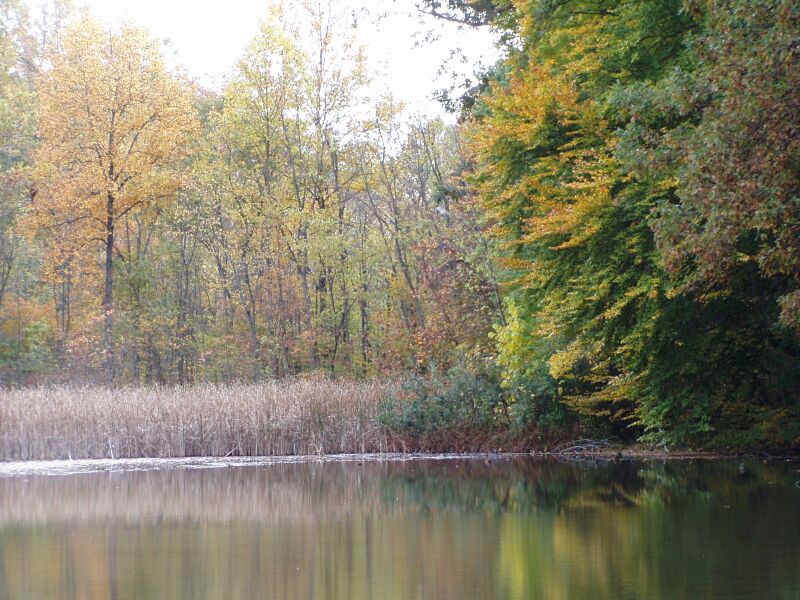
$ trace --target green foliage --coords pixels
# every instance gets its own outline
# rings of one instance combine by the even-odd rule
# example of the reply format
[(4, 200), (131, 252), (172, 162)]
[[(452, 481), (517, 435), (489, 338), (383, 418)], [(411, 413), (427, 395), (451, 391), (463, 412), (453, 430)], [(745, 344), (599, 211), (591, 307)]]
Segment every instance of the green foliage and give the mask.
[(27, 383), (35, 381), (37, 377), (49, 372), (53, 369), (56, 364), (52, 329), (46, 320), (40, 319), (29, 324), (20, 330), (18, 336), (8, 336), (0, 334), (0, 383)]
[(498, 347), (498, 364), (502, 369), (502, 384), (509, 408), (509, 413), (515, 426), (520, 427), (535, 425), (544, 430), (558, 430), (563, 428), (573, 420), (565, 404), (560, 401), (556, 381), (551, 375), (546, 362), (552, 354), (552, 349), (535, 335), (532, 324), (533, 319), (530, 315), (524, 314), (522, 308), (512, 300), (508, 300), (506, 307), (507, 322), (505, 326), (498, 327), (494, 337)]
[(488, 372), (476, 372), (462, 363), (455, 366), (442, 375), (432, 366), (426, 375), (413, 375), (404, 380), (399, 390), (386, 398), (379, 411), (379, 423), (388, 430), (398, 434), (420, 435), (456, 428), (481, 428), (488, 429), (508, 426), (506, 399), (495, 374)]
[(678, 97), (689, 101), (681, 110), (692, 118), (663, 130), (648, 129), (651, 136), (662, 135), (657, 148), (664, 161), (651, 160), (652, 169), (664, 182), (671, 180), (678, 202), (660, 202), (654, 227), (666, 267), (684, 289), (718, 290), (731, 288), (740, 274), (749, 273), (753, 264), (759, 266), (755, 276), (759, 290), (781, 304), (781, 323), (800, 332), (800, 316), (797, 300), (800, 289), (800, 92), (800, 59), (796, 50), (800, 42), (800, 12), (794, 0), (768, 0), (756, 3), (745, 0), (727, 0), (711, 3), (703, 21), (704, 29), (689, 40), (698, 67), (678, 91)]
[(796, 415), (800, 398), (798, 337), (787, 330), (795, 313), (797, 216), (797, 100), (796, 9), (779, 0), (762, 4), (754, 11), (750, 2), (713, 2), (707, 13), (679, 2), (569, 0), (565, 2), (531, 1), (516, 3), (517, 32), (522, 42), (505, 62), (505, 75), (491, 85), (473, 114), (473, 145), (479, 158), (473, 181), (479, 191), (505, 272), (509, 319), (495, 334), (504, 384), (510, 391), (522, 380), (531, 420), (542, 422), (568, 411), (594, 429), (610, 424), (618, 434), (666, 444), (792, 445), (799, 441), (791, 427), (776, 428), (777, 415)]
[(446, 436), (450, 433), (479, 432), (486, 434), (497, 434), (506, 439), (523, 438), (527, 432), (536, 432), (540, 440), (545, 436), (556, 439), (575, 429), (575, 420), (558, 400), (552, 379), (545, 370), (520, 372), (514, 379), (501, 379), (501, 373), (496, 367), (472, 366), (459, 362), (443, 373), (432, 366), (423, 374), (414, 374), (404, 379), (398, 390), (391, 394), (382, 402), (379, 412), (379, 425), (396, 435), (412, 439), (427, 436)]
[[(139, 29), (106, 30), (86, 17), (64, 30), (62, 9), (33, 25), (19, 0), (0, 0), (0, 334), (10, 340), (4, 373), (30, 381), (99, 379), (101, 366), (114, 383), (157, 384), (284, 378), (317, 371), (360, 378), (422, 370), (431, 361), (449, 367), (455, 355), (484, 357), (492, 351), (486, 335), (501, 310), (494, 269), (472, 200), (458, 176), (467, 163), (460, 128), (436, 119), (408, 119), (392, 97), (371, 97), (366, 58), (353, 33), (351, 14), (335, 3), (297, 3), (298, 12), (273, 6), (220, 94), (197, 90), (164, 66), (158, 45)], [(55, 363), (29, 377), (22, 372), (21, 331), (40, 320), (52, 330)], [(82, 100), (98, 108), (71, 115), (76, 97), (72, 77), (81, 78)], [(141, 94), (141, 77), (151, 77)]]
[(416, 5), (422, 11), (442, 19), (474, 27), (492, 24), (496, 25), (500, 19), (511, 12), (511, 0), (423, 0)]

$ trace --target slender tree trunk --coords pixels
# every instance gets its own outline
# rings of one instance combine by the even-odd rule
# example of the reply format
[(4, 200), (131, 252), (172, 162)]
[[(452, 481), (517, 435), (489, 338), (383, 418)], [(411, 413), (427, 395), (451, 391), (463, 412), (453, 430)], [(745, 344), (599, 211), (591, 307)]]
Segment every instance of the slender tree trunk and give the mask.
[(369, 359), (369, 354), (368, 354), (370, 346), (369, 335), (369, 318), (368, 305), (366, 297), (368, 290), (367, 285), (364, 283), (363, 288), (364, 297), (360, 298), (359, 300), (361, 323), (360, 342), (361, 340), (361, 353), (365, 370)]
[(290, 376), (292, 372), (292, 364), (290, 351), (287, 342), (287, 336), (286, 317), (285, 312), (287, 304), (284, 298), (283, 284), (281, 270), (278, 268), (277, 273), (278, 299), (279, 321), (280, 341), (283, 354), (284, 365), (282, 371), (276, 375), (280, 378), (285, 374)]
[[(254, 381), (258, 381), (261, 376), (261, 344), (259, 338), (258, 331), (255, 294), (251, 284), (248, 265), (244, 263), (241, 268), (239, 276), (239, 286), (240, 301), (244, 310), (248, 325), (253, 363), (253, 375)], [(247, 295), (245, 298), (245, 291)]]
[(13, 249), (7, 254), (9, 255), (3, 257), (2, 264), (0, 264), (0, 307), (2, 304), (8, 281), (9, 281), (13, 266), (14, 260), (14, 251)]
[(318, 351), (316, 337), (314, 328), (310, 290), (308, 279), (309, 270), (306, 262), (299, 268), (301, 279), (304, 307), (304, 316), (306, 321), (305, 325), (311, 335), (311, 342), (310, 357), (312, 369), (317, 369), (318, 365)]
[(114, 353), (113, 326), (113, 276), (114, 224), (114, 195), (109, 192), (107, 199), (106, 237), (105, 244), (105, 282), (103, 302), (104, 322), (104, 332), (103, 341), (105, 374), (109, 383), (113, 381), (115, 360)]
[(191, 282), (190, 266), (193, 259), (194, 250), (190, 256), (187, 250), (188, 238), (187, 233), (181, 233), (180, 252), (181, 270), (178, 285), (177, 295), (178, 301), (177, 336), (180, 341), (177, 366), (178, 380), (181, 385), (189, 384), (188, 367), (188, 351), (186, 340), (192, 337), (192, 333), (188, 324), (191, 300), (190, 296)]

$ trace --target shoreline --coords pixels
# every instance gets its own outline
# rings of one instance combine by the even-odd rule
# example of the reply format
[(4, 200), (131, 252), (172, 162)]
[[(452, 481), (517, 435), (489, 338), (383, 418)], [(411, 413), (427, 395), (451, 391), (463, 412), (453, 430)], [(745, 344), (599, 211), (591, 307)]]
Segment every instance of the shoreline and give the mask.
[(534, 450), (530, 452), (449, 452), (435, 453), (413, 452), (385, 452), (275, 455), (259, 456), (214, 456), (97, 458), (30, 460), (11, 460), (0, 457), (0, 477), (41, 474), (75, 474), (114, 471), (147, 471), (178, 468), (221, 468), (299, 464), (332, 463), (370, 463), (416, 461), (482, 460), (488, 464), (496, 461), (520, 459), (572, 461), (621, 462), (625, 461), (740, 460), (779, 461), (792, 462), (800, 460), (798, 453), (769, 454), (761, 452), (726, 452), (686, 449), (668, 451), (651, 449), (634, 446), (621, 446), (592, 451), (557, 452), (548, 450)]
[(318, 456), (388, 454), (526, 455), (598, 460), (754, 457), (761, 458), (796, 456), (800, 448), (753, 443), (749, 448), (713, 447), (713, 439), (695, 441), (700, 447), (665, 447), (611, 438), (591, 438), (592, 433), (575, 428), (555, 434), (537, 429), (534, 425), (516, 428), (506, 423), (481, 425), (464, 418), (454, 424), (449, 421), (394, 422), (398, 416), (386, 407), (386, 398), (392, 396), (392, 384), (384, 382), (350, 382), (319, 380), (295, 380), (286, 382), (218, 386), (206, 385), (178, 389), (140, 388), (111, 389), (86, 387), (33, 388), (4, 393), (0, 405), (0, 463), (15, 461), (188, 457), (224, 458), (236, 456), (251, 457)]

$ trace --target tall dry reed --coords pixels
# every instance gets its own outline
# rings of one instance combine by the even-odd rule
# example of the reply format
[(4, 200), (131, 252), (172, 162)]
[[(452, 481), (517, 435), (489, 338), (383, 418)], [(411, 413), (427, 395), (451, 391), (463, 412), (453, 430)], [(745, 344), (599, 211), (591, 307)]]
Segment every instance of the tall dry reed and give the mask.
[(0, 393), (0, 460), (218, 456), (261, 456), (328, 453), (380, 452), (394, 450), (377, 421), (379, 405), (391, 385), (377, 382), (357, 383), (314, 379), (255, 384), (201, 385), (186, 387), (133, 387), (116, 389), (72, 386), (30, 388)]

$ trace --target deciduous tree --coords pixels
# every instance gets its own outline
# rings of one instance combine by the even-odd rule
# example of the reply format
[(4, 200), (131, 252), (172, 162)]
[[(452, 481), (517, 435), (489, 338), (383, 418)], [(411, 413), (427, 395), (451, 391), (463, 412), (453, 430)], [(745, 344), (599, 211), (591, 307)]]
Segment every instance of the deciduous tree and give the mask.
[(59, 48), (49, 59), (53, 66), (41, 75), (38, 89), (40, 145), (36, 153), (36, 194), (33, 204), (33, 223), (44, 236), (53, 235), (54, 229), (67, 232), (68, 247), (51, 248), (51, 254), (66, 255), (77, 260), (95, 261), (98, 246), (102, 251), (102, 271), (103, 348), (107, 375), (112, 377), (114, 365), (113, 319), (114, 303), (114, 257), (126, 260), (125, 252), (117, 244), (117, 225), (134, 212), (172, 200), (181, 184), (181, 160), (189, 153), (192, 139), (197, 131), (197, 119), (188, 88), (166, 70), (159, 45), (142, 30), (126, 26), (115, 32), (105, 30), (87, 17), (67, 31)]

